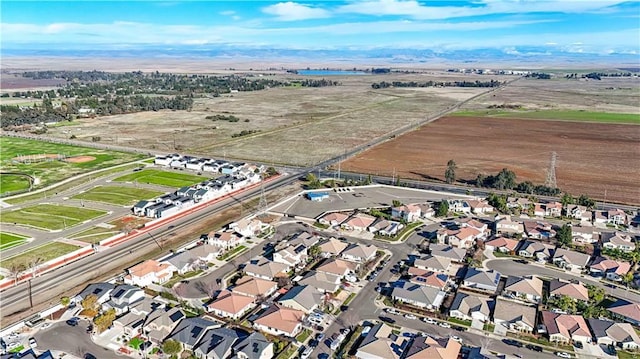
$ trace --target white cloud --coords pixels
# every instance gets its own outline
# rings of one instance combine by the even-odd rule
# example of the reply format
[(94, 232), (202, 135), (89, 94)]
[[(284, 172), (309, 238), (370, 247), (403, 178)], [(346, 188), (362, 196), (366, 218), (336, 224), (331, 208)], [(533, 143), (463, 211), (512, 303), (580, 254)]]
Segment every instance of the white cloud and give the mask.
[(231, 16), (236, 14), (236, 12), (232, 10), (226, 10), (228, 11), (223, 11), (219, 12), (220, 15), (227, 16)]
[(330, 12), (323, 9), (310, 6), (289, 1), (290, 2), (283, 2), (267, 6), (261, 9), (263, 12), (267, 14), (276, 16), (278, 20), (285, 21), (294, 21), (310, 19), (325, 18), (330, 16)]

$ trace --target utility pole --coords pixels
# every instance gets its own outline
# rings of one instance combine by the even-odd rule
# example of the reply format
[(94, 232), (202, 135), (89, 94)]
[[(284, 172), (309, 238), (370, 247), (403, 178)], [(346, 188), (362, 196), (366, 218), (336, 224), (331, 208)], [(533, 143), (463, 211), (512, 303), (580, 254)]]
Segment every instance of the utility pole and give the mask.
[(28, 291), (30, 306), (30, 308), (33, 308), (32, 294), (31, 279), (32, 278), (29, 278), (27, 284), (28, 282)]
[(149, 235), (152, 239), (158, 246), (161, 250), (163, 249), (161, 245), (156, 239), (149, 231), (148, 233)]

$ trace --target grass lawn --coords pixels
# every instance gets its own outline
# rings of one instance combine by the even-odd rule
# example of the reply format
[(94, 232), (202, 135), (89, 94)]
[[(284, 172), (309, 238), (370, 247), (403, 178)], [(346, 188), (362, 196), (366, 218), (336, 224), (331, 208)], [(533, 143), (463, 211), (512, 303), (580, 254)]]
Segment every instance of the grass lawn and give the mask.
[(5, 250), (24, 243), (29, 237), (17, 234), (5, 232), (0, 232), (0, 250)]
[(32, 249), (21, 254), (7, 259), (1, 259), (0, 264), (3, 268), (8, 268), (15, 264), (20, 265), (24, 265), (33, 258), (37, 257), (41, 258), (43, 263), (45, 262), (72, 252), (80, 248), (80, 247), (66, 243), (56, 242), (52, 242), (45, 245)]
[(243, 245), (240, 245), (232, 250), (223, 254), (223, 255), (217, 258), (220, 260), (229, 260), (238, 255), (242, 252), (248, 248)]
[(157, 197), (163, 194), (163, 192), (139, 188), (112, 186), (100, 186), (90, 189), (90, 190), (72, 197), (74, 199), (81, 199), (91, 201), (101, 202), (119, 205), (132, 205), (141, 200), (145, 200)]
[(146, 169), (141, 171), (132, 173), (117, 178), (113, 181), (128, 182), (137, 182), (178, 188), (185, 186), (189, 186), (208, 179), (207, 177), (188, 174), (165, 171), (154, 169)]
[[(0, 163), (0, 167), (3, 171), (23, 173), (36, 177), (40, 179), (39, 187), (47, 186), (66, 178), (93, 170), (101, 169), (128, 162), (145, 158), (145, 156), (138, 154), (101, 150), (85, 147), (53, 143), (28, 139), (5, 137), (0, 137)], [(75, 163), (58, 160), (24, 163), (12, 160), (18, 156), (33, 155), (44, 155), (42, 154), (61, 155), (68, 157), (81, 156), (89, 156), (94, 159), (86, 162)], [(16, 186), (12, 191), (11, 186), (5, 187), (0, 187), (0, 194), (15, 191)]]
[(344, 302), (343, 305), (347, 305), (355, 298), (356, 294), (357, 293), (351, 293)]
[(286, 349), (279, 354), (276, 359), (288, 359), (294, 356), (299, 348), (291, 344), (289, 345), (288, 345)]
[(140, 346), (145, 342), (136, 336), (129, 341), (128, 346), (136, 350), (139, 350)]
[(311, 330), (307, 329), (304, 329), (297, 337), (296, 335), (296, 340), (301, 343), (304, 343), (311, 334)]
[(30, 182), (28, 177), (20, 175), (2, 174), (0, 177), (0, 193), (7, 193), (18, 192), (28, 190), (30, 186)]
[(640, 359), (640, 352), (636, 353), (632, 353), (627, 351), (618, 350), (620, 351), (617, 351), (617, 355), (619, 359)]
[(87, 220), (95, 218), (105, 214), (105, 211), (66, 206), (61, 206), (49, 204), (41, 204), (33, 206), (27, 207), (18, 210), (3, 212), (1, 221), (5, 223), (14, 223), (21, 225), (30, 226), (47, 230), (59, 230), (76, 225)]
[(89, 243), (95, 243), (99, 241), (111, 237), (121, 232), (112, 228), (92, 227), (83, 231), (70, 235), (68, 238), (77, 240)]
[(489, 109), (485, 110), (473, 110), (456, 112), (451, 116), (473, 116), (502, 117), (528, 119), (563, 120), (570, 121), (581, 121), (594, 122), (615, 123), (640, 124), (640, 115), (636, 114), (607, 113), (603, 112), (598, 112), (575, 110), (516, 110), (510, 111), (498, 109)]
[(448, 321), (452, 323), (469, 327), (471, 325), (471, 321), (462, 320), (455, 318), (449, 318)]

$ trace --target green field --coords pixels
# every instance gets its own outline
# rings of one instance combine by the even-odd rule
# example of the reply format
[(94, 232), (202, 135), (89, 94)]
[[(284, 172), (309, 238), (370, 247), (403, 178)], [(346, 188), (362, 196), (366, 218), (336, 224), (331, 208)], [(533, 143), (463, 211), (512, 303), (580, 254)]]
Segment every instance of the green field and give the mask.
[(79, 246), (58, 242), (52, 242), (42, 246), (34, 248), (19, 255), (0, 260), (0, 266), (4, 268), (10, 268), (13, 264), (26, 266), (33, 258), (40, 258), (41, 262), (42, 263), (64, 255), (74, 251), (80, 248)]
[(208, 179), (207, 177), (193, 175), (152, 169), (146, 169), (141, 171), (122, 176), (115, 179), (113, 181), (128, 182), (134, 182), (152, 184), (176, 188), (193, 185)]
[(46, 204), (41, 204), (12, 211), (3, 212), (0, 220), (4, 223), (14, 223), (20, 225), (30, 226), (46, 230), (61, 230), (78, 224), (87, 220), (95, 218), (105, 214), (105, 211), (84, 208)]
[[(38, 178), (40, 182), (37, 187), (45, 187), (66, 178), (83, 173), (145, 158), (144, 155), (102, 150), (92, 148), (60, 144), (46, 142), (27, 139), (7, 137), (0, 137), (0, 163), (0, 170), (7, 172), (15, 172), (24, 173)], [(13, 159), (19, 156), (32, 155), (40, 155), (42, 154), (63, 155), (67, 157), (80, 156), (90, 156), (96, 159), (82, 163), (72, 163), (59, 160), (55, 160), (27, 163), (19, 163)], [(27, 188), (5, 186), (3, 181), (3, 185), (0, 189), (0, 194)]]
[(72, 197), (74, 199), (81, 199), (91, 201), (101, 202), (119, 205), (132, 205), (141, 200), (151, 199), (159, 196), (163, 194), (163, 192), (150, 190), (141, 188), (110, 186), (99, 186), (93, 188), (90, 190)]
[(20, 175), (8, 174), (0, 174), (0, 193), (20, 192), (29, 189), (30, 183), (28, 177)]
[(29, 237), (13, 233), (4, 232), (0, 232), (0, 250), (5, 250), (17, 246), (26, 242)]
[(77, 240), (89, 243), (95, 243), (107, 238), (111, 237), (121, 232), (113, 229), (98, 227), (92, 227), (82, 231), (74, 234), (68, 237), (68, 238)]
[(573, 110), (512, 110), (490, 109), (484, 110), (468, 110), (456, 112), (450, 116), (495, 117), (530, 119), (557, 120), (572, 121), (600, 122), (609, 123), (640, 124), (640, 114), (634, 114), (610, 113)]

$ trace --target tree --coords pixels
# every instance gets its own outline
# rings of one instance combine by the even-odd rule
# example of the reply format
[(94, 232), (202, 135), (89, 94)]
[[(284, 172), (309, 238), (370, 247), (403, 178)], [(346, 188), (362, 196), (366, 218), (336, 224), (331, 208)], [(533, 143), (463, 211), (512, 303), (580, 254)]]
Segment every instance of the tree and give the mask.
[(561, 310), (566, 312), (573, 313), (576, 311), (576, 303), (574, 299), (566, 295), (561, 295), (561, 296), (553, 300), (551, 304), (557, 308)]
[(445, 172), (445, 179), (446, 183), (451, 184), (455, 182), (456, 178), (456, 174), (455, 172), (457, 168), (456, 162), (452, 159), (447, 162), (447, 168)]
[(394, 199), (392, 202), (392, 206), (394, 207), (398, 207), (402, 206), (402, 202), (398, 200)]
[(579, 205), (587, 207), (587, 209), (591, 209), (595, 208), (595, 201), (586, 195), (584, 194), (582, 194), (578, 197), (577, 202)]
[(289, 277), (287, 276), (278, 276), (276, 280), (277, 280), (277, 284), (279, 288), (282, 288), (290, 285), (291, 283), (291, 281)]
[(95, 324), (98, 331), (98, 332), (102, 332), (109, 328), (113, 323), (116, 317), (116, 312), (114, 308), (111, 308), (95, 318), (94, 320), (94, 324)]
[(448, 201), (444, 200), (442, 201), (441, 201), (438, 207), (436, 214), (436, 216), (441, 217), (443, 217), (447, 215), (449, 211), (449, 208)]
[(37, 272), (38, 266), (44, 262), (43, 258), (39, 256), (33, 256), (29, 258), (28, 262), (28, 266), (34, 278), (37, 274)]
[(575, 199), (569, 194), (565, 192), (562, 196), (561, 199), (562, 206), (565, 207), (569, 204), (573, 204), (575, 201)]
[(494, 193), (491, 193), (487, 198), (488, 203), (500, 212), (505, 214), (508, 210), (507, 205), (507, 197), (504, 195), (498, 195)]
[(82, 298), (81, 304), (82, 308), (86, 310), (96, 310), (97, 305), (98, 303), (98, 299), (96, 295), (94, 294), (88, 294), (83, 300)]
[(321, 184), (319, 180), (313, 173), (310, 173), (306, 175), (307, 187), (310, 189), (316, 189), (321, 187)]
[(633, 283), (634, 278), (634, 274), (632, 271), (628, 271), (622, 278), (622, 282), (628, 287), (631, 283)]
[(568, 224), (564, 224), (557, 232), (556, 235), (556, 239), (558, 243), (561, 247), (565, 247), (570, 245), (572, 242), (572, 232), (571, 228)]
[(593, 285), (587, 284), (585, 286), (588, 290), (589, 299), (590, 303), (595, 304), (600, 303), (605, 297), (605, 292), (603, 288), (597, 287)]
[(18, 280), (25, 269), (25, 268), (24, 264), (20, 263), (18, 263), (14, 261), (15, 262), (12, 262), (8, 269), (9, 271), (10, 276), (14, 279), (14, 286), (17, 286)]
[(321, 253), (321, 248), (317, 245), (312, 245), (308, 250), (308, 254), (309, 258), (314, 259), (318, 258), (318, 257)]
[(64, 296), (60, 298), (60, 304), (65, 307), (67, 307), (70, 303), (70, 298), (68, 296)]
[(181, 345), (178, 341), (171, 339), (165, 341), (162, 346), (163, 352), (169, 355), (169, 356), (177, 354), (182, 350), (182, 346)]

